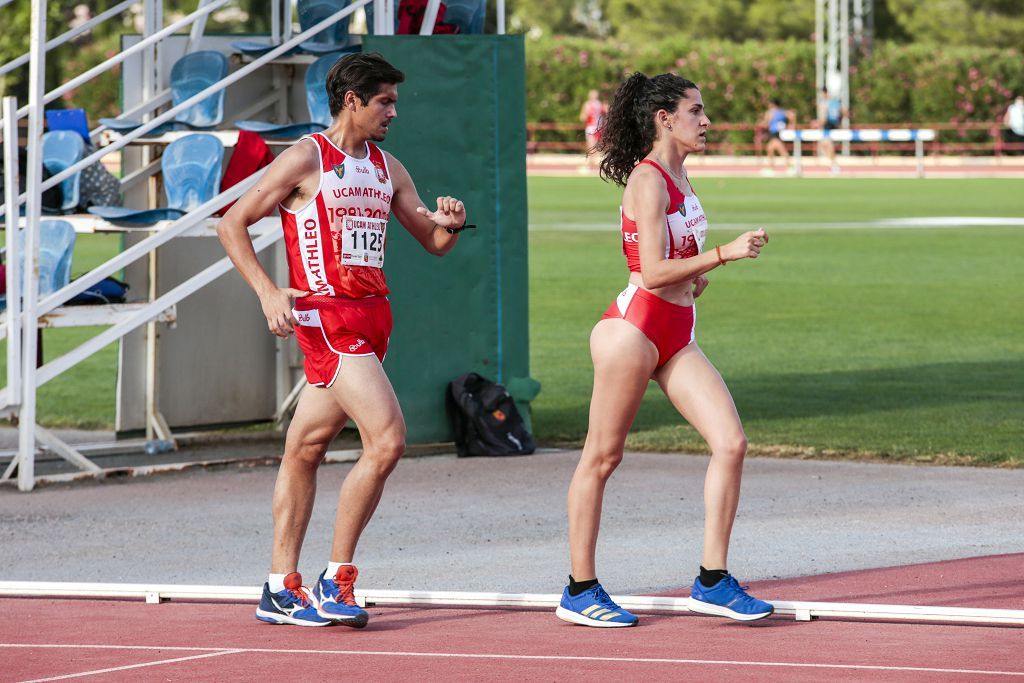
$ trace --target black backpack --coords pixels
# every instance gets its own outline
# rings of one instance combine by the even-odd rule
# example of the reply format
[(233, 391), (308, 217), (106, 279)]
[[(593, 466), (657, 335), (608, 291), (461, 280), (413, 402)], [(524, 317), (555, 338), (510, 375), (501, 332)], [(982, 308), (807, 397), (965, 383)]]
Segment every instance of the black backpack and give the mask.
[(503, 386), (490, 381), (475, 373), (469, 373), (450, 382), (446, 392), (446, 407), (459, 457), (523, 455), (534, 453), (535, 447), (532, 436), (527, 430), (511, 396)]

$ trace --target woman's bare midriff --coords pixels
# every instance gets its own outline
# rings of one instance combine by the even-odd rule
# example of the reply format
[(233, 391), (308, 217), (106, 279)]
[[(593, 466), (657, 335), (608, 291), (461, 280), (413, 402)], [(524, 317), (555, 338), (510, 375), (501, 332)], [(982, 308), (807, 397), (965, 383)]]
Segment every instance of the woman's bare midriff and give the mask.
[(650, 292), (661, 299), (680, 306), (688, 306), (693, 305), (694, 301), (693, 294), (693, 280), (688, 280), (681, 283), (654, 289), (648, 288), (643, 285), (643, 279), (640, 272), (630, 272), (629, 283), (635, 285), (640, 288)]

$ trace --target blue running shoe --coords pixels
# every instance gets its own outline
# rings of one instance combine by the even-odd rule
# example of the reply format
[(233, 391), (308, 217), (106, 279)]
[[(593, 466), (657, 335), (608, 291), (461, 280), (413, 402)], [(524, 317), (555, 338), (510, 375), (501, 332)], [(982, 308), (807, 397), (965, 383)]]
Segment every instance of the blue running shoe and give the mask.
[(564, 621), (581, 625), (606, 628), (635, 626), (638, 622), (638, 618), (615, 603), (600, 584), (599, 584), (575, 596), (570, 595), (568, 587), (564, 590), (559, 607), (556, 610), (556, 615)]
[(752, 597), (746, 592), (747, 586), (740, 586), (738, 582), (732, 575), (727, 574), (714, 586), (709, 588), (700, 583), (699, 577), (694, 581), (688, 606), (691, 611), (703, 614), (723, 616), (742, 621), (752, 621), (770, 616), (775, 608), (769, 603)]
[(333, 622), (318, 615), (316, 607), (313, 603), (309, 590), (302, 585), (301, 575), (296, 571), (287, 575), (284, 581), (285, 589), (277, 593), (271, 593), (268, 583), (264, 585), (262, 597), (255, 613), (258, 620), (273, 624), (290, 624), (302, 626), (327, 626)]
[(367, 625), (369, 617), (368, 613), (357, 605), (352, 588), (358, 575), (358, 569), (353, 565), (342, 565), (338, 570), (335, 576), (329, 578), (325, 577), (326, 570), (321, 574), (313, 590), (315, 599), (318, 605), (318, 614), (322, 617), (355, 628), (362, 628)]

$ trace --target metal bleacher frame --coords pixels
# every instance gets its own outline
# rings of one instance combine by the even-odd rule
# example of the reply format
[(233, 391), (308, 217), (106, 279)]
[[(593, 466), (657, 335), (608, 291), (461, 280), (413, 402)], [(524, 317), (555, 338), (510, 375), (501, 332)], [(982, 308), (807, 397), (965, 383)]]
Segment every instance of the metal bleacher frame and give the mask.
[[(7, 385), (0, 390), (0, 416), (16, 419), (19, 431), (18, 449), (0, 476), (0, 482), (10, 481), (16, 472), (18, 489), (29, 492), (42, 477), (35, 476), (35, 458), (40, 446), (75, 465), (83, 475), (103, 476), (102, 469), (83, 454), (84, 449), (67, 443), (37, 424), (37, 389), (102, 348), (143, 326), (147, 327), (146, 392), (146, 437), (173, 440), (174, 436), (160, 413), (156, 395), (157, 322), (172, 323), (176, 320), (176, 304), (234, 268), (226, 256), (160, 295), (151, 276), (147, 302), (87, 307), (62, 307), (68, 300), (138, 260), (147, 256), (151, 275), (156, 272), (156, 249), (179, 237), (214, 234), (214, 213), (238, 198), (259, 179), (259, 171), (176, 221), (165, 221), (146, 228), (146, 237), (56, 292), (39, 299), (34, 284), (37, 280), (42, 192), (97, 161), (131, 144), (144, 145), (144, 164), (121, 179), (122, 192), (136, 186), (159, 172), (159, 159), (150, 158), (148, 146), (165, 144), (181, 133), (169, 133), (155, 139), (146, 134), (188, 108), (270, 63), (288, 62), (287, 53), (307, 39), (373, 2), (375, 35), (394, 34), (394, 4), (389, 0), (350, 0), (342, 9), (305, 31), (296, 34), (292, 28), (293, 0), (275, 0), (271, 6), (271, 42), (275, 47), (259, 57), (244, 60), (240, 69), (178, 105), (166, 107), (171, 99), (156, 57), (162, 40), (190, 26), (187, 53), (192, 51), (204, 34), (206, 18), (231, 0), (197, 0), (197, 10), (164, 27), (160, 0), (127, 0), (48, 42), (44, 0), (31, 0), (30, 52), (0, 67), (0, 74), (29, 63), (29, 102), (19, 109), (15, 97), (3, 97), (3, 140), (18, 140), (18, 120), (28, 117), (26, 192), (18, 186), (17, 145), (5, 144), (5, 198), (0, 212), (6, 225), (25, 229), (25, 273), (19, 272), (18, 240), (7, 239), (7, 309), (0, 324), (0, 339), (7, 339)], [(141, 52), (145, 101), (121, 113), (124, 118), (150, 117), (142, 126), (122, 135), (110, 135), (102, 125), (89, 132), (94, 142), (104, 139), (109, 143), (44, 182), (41, 176), (41, 143), (45, 105)], [(144, 28), (140, 41), (48, 93), (43, 90), (47, 51), (142, 2)], [(80, 346), (36, 368), (37, 329), (45, 327), (106, 325), (106, 329)], [(257, 253), (281, 240), (280, 222), (276, 217), (264, 219), (251, 230)], [(82, 232), (123, 230), (92, 216), (62, 216)], [(298, 393), (292, 385), (281, 386), (282, 373), (277, 372), (279, 415)], [(247, 116), (281, 102), (283, 96), (274, 91), (235, 117)], [(430, 0), (420, 34), (431, 34), (440, 2)], [(498, 0), (498, 33), (504, 33), (504, 1)], [(227, 142), (238, 131), (212, 131)], [(20, 205), (25, 204), (25, 216), (19, 217)], [(286, 110), (279, 104), (278, 115)]]

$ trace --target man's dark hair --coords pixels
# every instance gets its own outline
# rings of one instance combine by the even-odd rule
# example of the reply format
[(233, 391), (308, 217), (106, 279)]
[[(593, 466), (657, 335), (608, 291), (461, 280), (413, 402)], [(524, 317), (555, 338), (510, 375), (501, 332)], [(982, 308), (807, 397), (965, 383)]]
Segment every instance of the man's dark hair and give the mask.
[(326, 87), (331, 115), (335, 116), (343, 109), (345, 93), (352, 90), (365, 106), (379, 92), (382, 85), (399, 84), (405, 80), (404, 74), (385, 60), (381, 54), (375, 52), (349, 54), (339, 59), (329, 70), (326, 79)]

